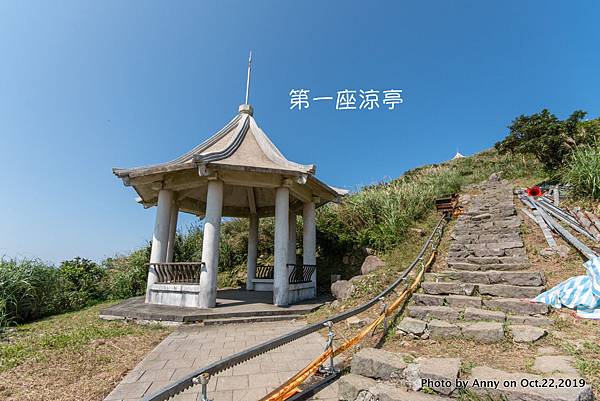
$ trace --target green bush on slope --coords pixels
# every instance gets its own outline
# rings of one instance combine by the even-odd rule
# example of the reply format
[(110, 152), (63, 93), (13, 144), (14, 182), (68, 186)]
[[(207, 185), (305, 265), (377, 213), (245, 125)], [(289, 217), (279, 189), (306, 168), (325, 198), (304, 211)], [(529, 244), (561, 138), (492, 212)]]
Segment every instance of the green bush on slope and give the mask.
[(596, 200), (600, 200), (600, 146), (589, 146), (581, 147), (573, 153), (565, 169), (563, 176), (564, 180), (575, 187), (574, 194), (579, 197), (587, 197)]

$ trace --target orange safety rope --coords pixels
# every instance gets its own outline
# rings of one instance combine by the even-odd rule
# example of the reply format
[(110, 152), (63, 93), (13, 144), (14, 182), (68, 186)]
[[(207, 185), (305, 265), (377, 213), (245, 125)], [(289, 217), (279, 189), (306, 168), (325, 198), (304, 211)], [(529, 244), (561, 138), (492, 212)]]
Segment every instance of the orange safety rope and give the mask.
[[(333, 351), (333, 356), (336, 356), (344, 352), (360, 342), (382, 322), (386, 316), (393, 315), (403, 302), (417, 289), (426, 270), (431, 264), (435, 258), (437, 251), (434, 249), (428, 260), (424, 265), (415, 278), (412, 284), (403, 291), (398, 298), (371, 323), (364, 328), (354, 337), (346, 341)], [(328, 348), (308, 365), (289, 379), (284, 383), (261, 399), (260, 401), (284, 401), (300, 391), (298, 387), (319, 369), (320, 366), (331, 356), (332, 352), (331, 348)]]

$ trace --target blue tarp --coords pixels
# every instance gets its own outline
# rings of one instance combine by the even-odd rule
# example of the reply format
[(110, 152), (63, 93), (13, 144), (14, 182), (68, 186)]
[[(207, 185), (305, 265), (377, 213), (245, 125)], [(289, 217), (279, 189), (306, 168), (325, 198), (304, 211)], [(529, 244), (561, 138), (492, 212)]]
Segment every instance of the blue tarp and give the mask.
[(561, 283), (533, 299), (534, 302), (544, 303), (558, 309), (563, 306), (576, 310), (578, 316), (593, 319), (600, 319), (600, 257), (597, 256), (584, 263), (588, 275), (573, 277)]

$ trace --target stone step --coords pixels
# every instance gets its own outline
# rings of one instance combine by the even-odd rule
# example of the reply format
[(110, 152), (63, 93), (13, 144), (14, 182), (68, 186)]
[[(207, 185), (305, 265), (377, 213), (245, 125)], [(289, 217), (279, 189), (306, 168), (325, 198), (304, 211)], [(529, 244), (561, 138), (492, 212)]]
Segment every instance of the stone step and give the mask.
[(509, 324), (522, 325), (527, 325), (539, 327), (548, 327), (553, 325), (554, 321), (548, 317), (540, 316), (518, 315), (511, 315), (507, 315), (507, 320)]
[(433, 306), (443, 306), (445, 305), (458, 308), (471, 307), (481, 308), (482, 304), (482, 298), (477, 296), (453, 295), (434, 295), (419, 293), (413, 294), (413, 300), (416, 305)]
[(455, 263), (469, 263), (477, 265), (515, 265), (515, 264), (528, 266), (529, 263), (526, 257), (520, 256), (468, 256), (463, 258), (448, 258), (448, 264), (451, 265)]
[(387, 401), (449, 401), (454, 399), (444, 396), (410, 391), (405, 387), (383, 382), (378, 382), (373, 379), (352, 373), (342, 376), (338, 381), (338, 397), (340, 400), (353, 401), (378, 400)]
[(499, 322), (476, 322), (474, 323), (466, 323), (460, 324), (462, 336), (469, 339), (485, 343), (491, 343), (501, 341), (505, 338), (503, 323)]
[(462, 261), (448, 261), (448, 267), (455, 270), (478, 271), (514, 271), (527, 270), (531, 268), (530, 263), (506, 263), (478, 264)]
[(475, 292), (476, 288), (475, 284), (455, 282), (421, 282), (421, 287), (426, 294), (437, 295), (444, 295), (448, 294), (463, 295), (470, 296)]
[(475, 294), (486, 295), (498, 297), (533, 298), (545, 290), (543, 286), (519, 286), (503, 284), (482, 284), (459, 282), (436, 282), (426, 281), (421, 284), (424, 293), (432, 295), (447, 295), (449, 294), (471, 296)]
[(490, 299), (483, 299), (483, 306), (488, 309), (497, 310), (520, 315), (541, 315), (549, 313), (550, 308), (547, 304), (529, 302), (529, 300), (516, 298), (492, 298)]
[(206, 326), (220, 325), (231, 324), (239, 324), (261, 322), (271, 322), (301, 319), (306, 317), (299, 314), (289, 314), (287, 315), (261, 316), (236, 317), (222, 318), (206, 319), (201, 322)]
[(351, 368), (352, 373), (375, 379), (388, 380), (402, 377), (407, 364), (404, 360), (402, 354), (394, 353), (380, 349), (374, 348), (363, 348), (352, 357)]
[(447, 295), (434, 295), (419, 293), (415, 293), (412, 298), (415, 306), (447, 306), (458, 309), (463, 309), (467, 307), (492, 310), (498, 310), (509, 314), (507, 319), (510, 323), (519, 324), (526, 324), (536, 326), (549, 326), (553, 324), (553, 320), (546, 317), (531, 315), (543, 315), (548, 313), (550, 309), (547, 305), (538, 303), (533, 303), (523, 299), (513, 298), (502, 298), (500, 297), (488, 299), (477, 296)]
[[(486, 343), (501, 341), (506, 338), (505, 325), (506, 314), (502, 312), (497, 312), (473, 308), (466, 308), (463, 319), (450, 321), (434, 318), (428, 321), (409, 317), (404, 317), (397, 327), (399, 334), (410, 335), (414, 338), (441, 340), (462, 337)], [(547, 330), (541, 327), (523, 324), (511, 324), (507, 326), (514, 342), (535, 342), (547, 334)], [(361, 373), (370, 377), (377, 377), (367, 374)]]
[(496, 297), (504, 297), (527, 298), (534, 298), (545, 290), (543, 286), (518, 286), (502, 284), (478, 284), (477, 287), (479, 294), (484, 295), (488, 295)]
[(449, 321), (458, 321), (461, 317), (462, 311), (459, 309), (446, 306), (408, 306), (408, 315), (413, 318), (426, 321), (434, 319), (437, 319)]
[(521, 286), (540, 286), (545, 284), (544, 273), (535, 271), (518, 271), (514, 272), (508, 271), (496, 271), (492, 270), (484, 271), (473, 271), (447, 270), (439, 273), (426, 273), (425, 277), (425, 281), (440, 282), (451, 282), (455, 281), (482, 284), (505, 284)]
[(491, 311), (491, 310), (475, 308), (471, 307), (466, 307), (464, 313), (463, 320), (468, 321), (490, 321), (501, 322), (503, 323), (506, 319), (506, 313), (499, 311)]

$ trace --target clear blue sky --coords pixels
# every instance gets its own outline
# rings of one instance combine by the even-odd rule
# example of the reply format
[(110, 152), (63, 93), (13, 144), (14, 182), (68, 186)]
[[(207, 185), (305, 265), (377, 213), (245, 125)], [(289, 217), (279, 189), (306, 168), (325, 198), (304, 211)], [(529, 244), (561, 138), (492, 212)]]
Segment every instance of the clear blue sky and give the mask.
[[(318, 165), (318, 176), (333, 185), (352, 188), (402, 174), (407, 168), (451, 158), (458, 147), (466, 155), (489, 147), (506, 134), (506, 127), (516, 115), (535, 112), (546, 107), (563, 118), (575, 109), (587, 110), (595, 118), (600, 107), (599, 3), (594, 1), (406, 1), (391, 2), (339, 1), (254, 1), (75, 1), (44, 2), (0, 1), (0, 147), (2, 159), (0, 195), (0, 255), (37, 257), (54, 262), (77, 256), (98, 259), (141, 246), (151, 236), (155, 210), (145, 210), (134, 202), (135, 194), (111, 174), (111, 167), (129, 167), (169, 160), (192, 148), (226, 123), (243, 100), (248, 49), (254, 50), (251, 102), (258, 122), (290, 160)], [(334, 106), (320, 102), (301, 112), (289, 110), (289, 90), (307, 88), (316, 96), (333, 96), (342, 89), (403, 89), (404, 104), (395, 111), (336, 111)], [(193, 219), (181, 218), (181, 227)]]

